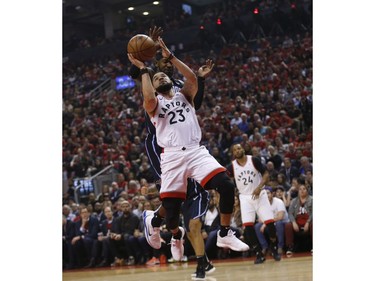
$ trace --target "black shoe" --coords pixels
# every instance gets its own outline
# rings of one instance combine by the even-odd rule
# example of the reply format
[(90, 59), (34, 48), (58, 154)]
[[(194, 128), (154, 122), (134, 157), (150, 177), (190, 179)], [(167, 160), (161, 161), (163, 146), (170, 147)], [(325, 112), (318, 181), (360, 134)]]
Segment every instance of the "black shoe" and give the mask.
[[(210, 263), (212, 262), (210, 262), (206, 264), (205, 269), (205, 274), (211, 274), (217, 269)], [(195, 272), (191, 274), (191, 277), (196, 277), (197, 273), (198, 272)]]
[(195, 274), (196, 275), (192, 277), (192, 280), (205, 280), (205, 267), (203, 266), (199, 266), (198, 264), (197, 269)]
[(273, 247), (272, 250), (272, 255), (275, 261), (279, 261), (281, 260), (281, 256), (278, 252), (278, 248), (277, 247)]
[(254, 264), (259, 264), (263, 263), (266, 259), (264, 256), (262, 252), (257, 252), (256, 255), (256, 260), (255, 258)]
[(84, 266), (84, 268), (91, 268), (95, 267), (95, 258), (91, 258), (93, 259), (90, 259), (90, 261), (88, 265)]
[(206, 264), (205, 268), (205, 272), (206, 274), (210, 274), (214, 272), (216, 269), (211, 263), (212, 262), (210, 262)]
[(98, 267), (109, 267), (110, 265), (110, 263), (105, 260), (104, 259), (101, 263), (96, 266), (96, 267), (100, 268)]
[(139, 265), (143, 265), (147, 262), (145, 261), (148, 261), (147, 257), (143, 256), (140, 256), (140, 257), (136, 259), (138, 261), (135, 263)]
[(133, 256), (129, 256), (128, 260), (126, 261), (126, 265), (130, 266), (135, 265), (135, 260)]
[(288, 256), (292, 256), (293, 254), (294, 249), (292, 248), (294, 247), (290, 246), (288, 247), (287, 248), (286, 255)]

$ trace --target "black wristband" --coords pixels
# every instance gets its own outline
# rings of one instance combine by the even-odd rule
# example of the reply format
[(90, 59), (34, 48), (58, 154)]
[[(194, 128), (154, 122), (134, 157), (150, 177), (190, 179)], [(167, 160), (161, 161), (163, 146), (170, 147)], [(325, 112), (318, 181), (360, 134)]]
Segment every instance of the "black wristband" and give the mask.
[(148, 74), (149, 73), (147, 67), (143, 67), (145, 68), (140, 69), (140, 74), (142, 75), (146, 73)]
[(200, 80), (204, 82), (205, 81), (205, 77), (201, 76), (198, 76), (198, 80)]
[(166, 62), (170, 62), (174, 57), (174, 53), (173, 55), (172, 51), (166, 60)]

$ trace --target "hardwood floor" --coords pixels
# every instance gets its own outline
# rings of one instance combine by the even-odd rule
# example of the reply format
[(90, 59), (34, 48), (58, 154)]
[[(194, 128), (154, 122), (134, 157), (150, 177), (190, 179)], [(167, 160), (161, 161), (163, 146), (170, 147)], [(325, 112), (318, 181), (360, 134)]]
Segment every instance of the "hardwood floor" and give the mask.
[[(217, 270), (210, 275), (207, 275), (205, 280), (210, 281), (252, 281), (256, 280), (267, 281), (312, 281), (312, 263), (313, 259), (310, 254), (305, 253), (303, 254), (296, 254), (288, 259), (285, 255), (280, 262), (273, 261), (272, 257), (268, 257), (265, 263), (257, 265), (253, 263), (254, 258), (241, 258), (221, 260), (214, 260), (213, 263)], [(191, 274), (195, 271), (196, 263), (192, 261), (187, 263), (177, 263), (153, 266), (128, 266), (107, 268), (63, 271), (63, 281), (88, 281), (149, 281), (179, 281), (192, 280)]]

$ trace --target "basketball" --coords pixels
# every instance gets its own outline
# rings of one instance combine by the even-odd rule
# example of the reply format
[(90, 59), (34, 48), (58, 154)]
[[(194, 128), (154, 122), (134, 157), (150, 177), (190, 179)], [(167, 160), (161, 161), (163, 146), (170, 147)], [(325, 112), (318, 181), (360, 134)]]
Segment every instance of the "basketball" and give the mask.
[(156, 47), (155, 43), (149, 36), (142, 34), (137, 34), (130, 39), (127, 46), (127, 52), (131, 54), (137, 59), (143, 62), (146, 61), (150, 60), (155, 57), (156, 51)]

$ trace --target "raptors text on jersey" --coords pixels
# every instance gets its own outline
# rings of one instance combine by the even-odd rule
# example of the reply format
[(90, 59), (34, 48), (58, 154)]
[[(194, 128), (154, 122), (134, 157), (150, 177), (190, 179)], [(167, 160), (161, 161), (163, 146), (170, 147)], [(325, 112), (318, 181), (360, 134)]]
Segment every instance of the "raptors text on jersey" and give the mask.
[(156, 133), (158, 145), (163, 148), (168, 147), (189, 146), (187, 145), (199, 144), (201, 137), (201, 130), (196, 116), (194, 107), (190, 104), (182, 93), (178, 92), (169, 100), (161, 95), (157, 96), (158, 100), (158, 104), (153, 116), (152, 116), (151, 120), (156, 129)]

